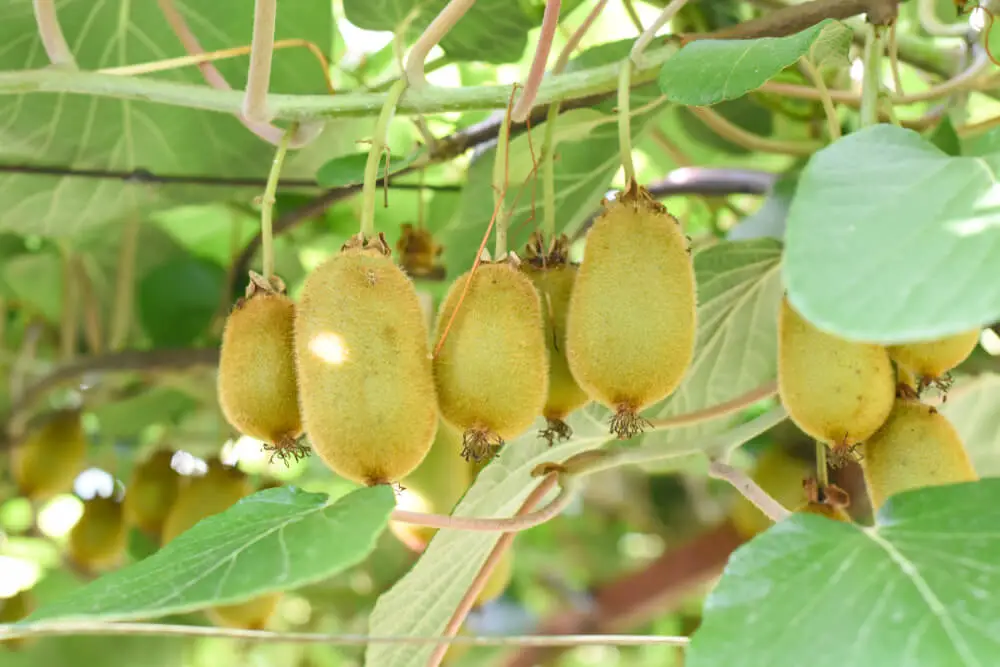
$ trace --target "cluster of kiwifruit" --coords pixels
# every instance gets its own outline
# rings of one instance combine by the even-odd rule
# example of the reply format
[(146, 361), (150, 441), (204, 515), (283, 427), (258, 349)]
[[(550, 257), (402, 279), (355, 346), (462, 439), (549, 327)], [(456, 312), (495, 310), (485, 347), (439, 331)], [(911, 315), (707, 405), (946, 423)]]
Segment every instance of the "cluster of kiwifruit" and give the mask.
[(975, 348), (980, 334), (979, 328), (939, 339), (886, 346), (868, 342), (847, 340), (817, 328), (792, 307), (786, 296), (781, 302), (779, 318), (779, 393), (791, 419), (804, 433), (829, 447), (831, 464), (838, 466), (851, 459), (860, 461), (873, 508), (877, 510), (891, 495), (911, 489), (978, 479), (962, 440), (948, 419), (932, 406), (921, 401), (922, 394), (932, 386), (946, 392), (950, 385), (950, 371), (967, 358)]
[[(695, 280), (687, 240), (677, 220), (635, 184), (605, 207), (588, 233), (585, 257), (580, 265), (568, 262), (565, 236), (546, 244), (535, 234), (523, 261), (513, 254), (480, 263), (454, 281), (439, 310), (431, 339), (411, 277), (394, 261), (383, 237), (355, 237), (306, 278), (298, 304), (292, 304), (280, 280), (251, 275), (250, 287), (229, 316), (222, 343), (218, 386), (220, 405), (230, 425), (282, 455), (301, 456), (306, 450), (297, 442), (304, 434), (325, 464), (341, 476), (365, 485), (397, 482), (414, 471), (430, 450), (440, 420), (460, 430), (466, 460), (487, 459), (505, 442), (526, 432), (539, 415), (549, 419), (548, 438), (567, 436), (566, 415), (593, 399), (614, 410), (610, 432), (625, 439), (644, 429), (640, 411), (674, 392), (692, 361), (696, 326)], [(441, 248), (410, 232), (410, 267), (431, 273)]]

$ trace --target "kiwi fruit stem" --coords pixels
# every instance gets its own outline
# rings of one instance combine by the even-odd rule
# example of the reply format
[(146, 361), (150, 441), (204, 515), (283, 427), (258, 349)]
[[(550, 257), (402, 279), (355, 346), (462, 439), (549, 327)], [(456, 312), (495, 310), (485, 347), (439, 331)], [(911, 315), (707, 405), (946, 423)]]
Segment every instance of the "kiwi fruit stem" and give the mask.
[[(386, 98), (373, 130), (370, 150), (367, 157), (362, 188), (362, 202), (359, 233), (362, 238), (370, 238), (375, 236), (375, 214), (378, 179), (378, 169), (385, 147), (388, 127), (394, 114), (396, 105), (408, 85), (405, 76), (392, 85), (386, 93)], [(389, 162), (387, 158), (386, 177), (389, 171)]]

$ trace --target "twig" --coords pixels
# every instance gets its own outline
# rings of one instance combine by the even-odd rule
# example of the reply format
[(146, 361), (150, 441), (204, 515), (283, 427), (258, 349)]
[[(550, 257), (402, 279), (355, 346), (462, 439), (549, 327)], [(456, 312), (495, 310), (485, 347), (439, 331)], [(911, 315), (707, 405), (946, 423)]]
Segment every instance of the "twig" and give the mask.
[[(366, 163), (362, 192), (362, 204), (360, 224), (360, 232), (366, 238), (374, 237), (375, 227), (374, 221), (377, 186), (379, 181), (378, 170), (385, 149), (388, 127), (394, 115), (396, 105), (408, 85), (406, 79), (400, 79), (390, 88), (386, 101), (381, 110), (376, 122)], [(389, 179), (389, 161), (386, 159), (386, 167), (383, 180)]]
[(622, 4), (625, 11), (633, 25), (640, 34), (645, 31), (640, 18), (634, 7), (632, 0), (622, 0)]
[(79, 326), (80, 303), (79, 284), (75, 275), (74, 262), (74, 252), (66, 244), (60, 247), (61, 253), (63, 278), (62, 291), (62, 305), (60, 331), (60, 351), (59, 358), (61, 363), (69, 363), (74, 359), (77, 349)]
[(591, 11), (580, 25), (568, 39), (553, 68), (553, 74), (559, 74), (564, 70), (575, 50), (579, 45), (583, 37), (590, 29), (607, 4), (608, 0), (599, 0), (595, 4)]
[(476, 646), (545, 646), (614, 645), (629, 646), (662, 645), (687, 646), (689, 638), (651, 635), (575, 635), (479, 636), (463, 635), (452, 637), (382, 636), (348, 634), (299, 633), (205, 626), (146, 623), (125, 623), (72, 621), (18, 625), (0, 624), (0, 640), (23, 637), (48, 636), (125, 635), (215, 637), (274, 643), (321, 643), (333, 645), (403, 644), (418, 645), (443, 643)]
[(917, 0), (917, 10), (918, 20), (922, 29), (930, 35), (938, 37), (967, 37), (974, 29), (967, 23), (960, 23), (946, 24), (937, 17), (935, 0)]
[(792, 514), (765, 491), (744, 472), (720, 461), (715, 460), (710, 462), (709, 469), (710, 476), (728, 482), (748, 500), (760, 509), (763, 513), (774, 521), (780, 522)]
[(74, 57), (66, 41), (64, 34), (58, 21), (57, 11), (55, 5), (55, 0), (33, 0), (33, 8), (39, 35), (46, 53), (52, 65), (76, 69), (77, 67)]
[(262, 269), (264, 278), (269, 281), (274, 276), (274, 259), (272, 243), (272, 218), (278, 182), (290, 140), (297, 130), (297, 124), (293, 123), (291, 127), (286, 131), (275, 153), (265, 189), (261, 202)]
[(511, 113), (511, 119), (515, 122), (522, 122), (526, 120), (532, 109), (544, 73), (560, 14), (561, 0), (547, 0), (534, 56), (528, 75), (523, 85), (523, 90)]
[(672, 0), (661, 12), (649, 27), (645, 29), (635, 42), (631, 50), (629, 58), (635, 66), (641, 66), (641, 61), (642, 55), (648, 47), (658, 31), (665, 25), (687, 4), (688, 0)]
[[(512, 91), (506, 112), (498, 133), (496, 150), (492, 173), (492, 188), (496, 213), (495, 222), (494, 260), (499, 260), (507, 255), (507, 230), (509, 219), (504, 205), (509, 179), (509, 149), (512, 107), (516, 86)], [(469, 283), (474, 275), (470, 273)]]
[(820, 94), (823, 107), (827, 122), (828, 132), (831, 141), (835, 141), (840, 138), (841, 134), (839, 119), (828, 89), (820, 71), (808, 58), (804, 57), (800, 59), (800, 64), (805, 71)]
[[(205, 53), (204, 49), (179, 12), (174, 5), (173, 0), (158, 0), (160, 11), (186, 51), (193, 56)], [(268, 123), (259, 123), (243, 116), (243, 101), (241, 96), (240, 109), (234, 114), (242, 124), (262, 139), (276, 146), (285, 134), (283, 130)], [(323, 128), (322, 122), (303, 122), (288, 144), (290, 148), (298, 149), (310, 143), (318, 137)], [(209, 61), (197, 64), (203, 77), (210, 86), (220, 91), (232, 91), (231, 87), (218, 70)]]
[(741, 23), (734, 26), (710, 33), (692, 33), (683, 35), (685, 40), (706, 39), (746, 39), (762, 37), (782, 37), (798, 33), (828, 18), (842, 20), (863, 13), (867, 13), (869, 20), (888, 23), (885, 17), (894, 16), (896, 6), (901, 0), (813, 0), (780, 8), (762, 17)]
[(891, 26), (890, 31), (888, 49), (888, 54), (895, 95), (904, 95), (901, 76), (898, 49), (897, 30), (898, 22), (894, 21)]
[(83, 315), (83, 330), (89, 354), (103, 354), (104, 341), (100, 303), (95, 292), (95, 287), (81, 255), (75, 255), (72, 261), (75, 279), (78, 281)]
[(699, 410), (667, 418), (649, 421), (655, 429), (669, 429), (701, 423), (732, 414), (749, 407), (761, 401), (777, 396), (778, 392), (777, 382), (773, 381), (765, 384), (731, 400)]
[(817, 475), (817, 481), (820, 489), (825, 489), (829, 484), (829, 470), (827, 456), (827, 445), (821, 442), (817, 441), (815, 445), (815, 452)]
[(860, 127), (867, 127), (879, 123), (878, 106), (878, 99), (881, 86), (881, 67), (882, 49), (878, 33), (879, 27), (875, 25), (869, 25), (866, 37), (863, 54), (864, 72), (863, 76), (860, 112)]
[(259, 123), (268, 123), (271, 119), (268, 114), (267, 103), (273, 53), (276, 16), (276, 0), (254, 0), (254, 18), (250, 57), (245, 94), (242, 108), (243, 116), (251, 121)]
[(444, 37), (474, 4), (476, 0), (450, 0), (411, 48), (407, 61), (405, 71), (405, 78), (411, 87), (418, 89), (427, 85), (425, 71), (425, 61), (430, 52)]
[[(468, 589), (450, 618), (443, 632), (443, 636), (452, 637), (456, 636), (461, 626), (499, 561), (510, 547), (515, 537), (515, 533), (509, 531), (500, 537)], [(545, 496), (556, 482), (556, 475), (551, 475), (530, 493), (523, 503), (517, 514), (518, 518), (530, 516), (532, 510)], [(448, 649), (448, 644), (441, 644), (435, 648), (428, 660), (427, 667), (438, 667)]]
[(819, 142), (804, 140), (797, 141), (773, 139), (760, 136), (747, 131), (734, 124), (709, 107), (688, 107), (689, 111), (715, 132), (726, 139), (753, 151), (798, 156), (809, 156), (822, 147)]
[(135, 266), (140, 230), (140, 222), (138, 210), (133, 210), (125, 219), (121, 235), (115, 281), (115, 288), (108, 344), (109, 351), (115, 352), (121, 349), (127, 341), (132, 321), (134, 304), (134, 284)]

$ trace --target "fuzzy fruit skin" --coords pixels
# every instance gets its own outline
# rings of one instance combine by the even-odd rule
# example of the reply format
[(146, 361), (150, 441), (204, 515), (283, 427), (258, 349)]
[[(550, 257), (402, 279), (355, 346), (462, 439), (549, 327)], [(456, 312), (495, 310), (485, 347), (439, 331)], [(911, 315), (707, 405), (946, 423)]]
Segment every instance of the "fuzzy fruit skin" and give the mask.
[(294, 355), (294, 332), (295, 304), (285, 295), (259, 292), (235, 307), (227, 319), (221, 345), (217, 387), (220, 405), (229, 424), (244, 434), (267, 443), (276, 444), (295, 440), (303, 432), (298, 403), (298, 391)]
[[(247, 476), (236, 468), (225, 466), (217, 459), (208, 461), (208, 470), (204, 476), (188, 478), (181, 486), (175, 502), (163, 526), (162, 543), (165, 545), (203, 519), (224, 511), (254, 490)], [(219, 626), (249, 629), (263, 629), (274, 611), (282, 593), (268, 593), (243, 602), (231, 605), (222, 605), (205, 610), (206, 615), (212, 623)]]
[(888, 346), (888, 351), (893, 361), (920, 376), (927, 378), (938, 378), (962, 363), (973, 351), (978, 343), (981, 331), (979, 328), (936, 340)]
[(137, 527), (148, 534), (159, 535), (162, 530), (163, 524), (177, 496), (181, 476), (170, 467), (174, 452), (168, 449), (160, 449), (134, 468), (131, 479), (127, 485), (123, 506), (126, 520), (129, 524)]
[(833, 520), (840, 521), (846, 523), (852, 523), (851, 517), (844, 509), (823, 503), (813, 502), (808, 502), (800, 506), (794, 511), (797, 513), (806, 513), (824, 516)]
[[(462, 456), (462, 433), (442, 420), (433, 443), (426, 457), (416, 469), (399, 482), (404, 489), (396, 504), (402, 509), (439, 514), (450, 514), (473, 481), (473, 468)], [(415, 551), (422, 552), (438, 529), (395, 521), (390, 521), (389, 528), (402, 542)]]
[(913, 399), (900, 398), (896, 400), (887, 422), (863, 445), (862, 469), (873, 509), (877, 510), (893, 495), (911, 489), (977, 480), (978, 476), (958, 433), (948, 419), (934, 408)]
[(526, 264), (522, 267), (537, 289), (541, 299), (545, 336), (549, 353), (549, 391), (542, 415), (550, 420), (561, 421), (567, 416), (587, 403), (589, 396), (579, 387), (570, 370), (566, 356), (566, 325), (569, 303), (578, 270), (577, 266), (569, 264), (540, 268)]
[(427, 327), (413, 283), (388, 257), (365, 250), (344, 250), (313, 271), (305, 281), (296, 315), (296, 355), (303, 421), (314, 451), (335, 473), (360, 484), (373, 485), (397, 481), (412, 472), (423, 460), (435, 437), (438, 415)]
[[(23, 619), (33, 612), (37, 606), (35, 598), (31, 590), (21, 590), (11, 597), (5, 598), (0, 598), (0, 624), (14, 623)], [(26, 637), (0, 641), (0, 648), (16, 651), (28, 647), (36, 642), (38, 638)]]
[[(516, 438), (529, 429), (545, 405), (548, 393), (548, 350), (545, 338), (540, 298), (529, 278), (510, 264), (501, 263), (479, 265), (446, 340), (434, 362), (434, 373), (442, 417), (459, 429), (485, 429), (505, 440)], [(440, 308), (434, 339), (439, 341), (458, 304), (470, 274), (466, 272), (454, 282)]]
[(55, 414), (52, 419), (30, 434), (26, 440), (11, 451), (11, 465), (13, 477), (22, 495), (34, 500), (40, 500), (70, 490), (86, 459), (87, 443), (79, 412), (67, 410)]
[[(752, 468), (751, 477), (758, 485), (784, 507), (795, 507), (806, 502), (807, 498), (802, 482), (806, 478), (815, 474), (815, 467), (808, 462), (793, 456), (779, 446), (772, 446), (759, 455)], [(740, 534), (747, 540), (769, 528), (774, 522), (742, 495), (737, 495), (729, 513), (730, 519)]]
[(668, 396), (679, 386), (693, 359), (696, 330), (696, 292), (694, 271), (685, 236), (678, 222), (654, 201), (625, 194), (606, 206), (587, 235), (586, 247), (570, 300), (566, 326), (566, 350), (569, 367), (578, 384), (592, 398), (613, 409), (625, 406), (635, 413)]
[(808, 435), (831, 446), (854, 446), (872, 436), (887, 419), (895, 398), (895, 377), (887, 350), (881, 345), (848, 341), (819, 330), (795, 311), (784, 296), (780, 307), (779, 322), (778, 377), (781, 400), (795, 424)]
[(110, 570), (122, 563), (127, 547), (127, 530), (122, 503), (113, 497), (108, 498), (96, 496), (84, 502), (84, 510), (82, 516), (69, 533), (68, 549), (71, 560), (86, 571), (99, 572)]

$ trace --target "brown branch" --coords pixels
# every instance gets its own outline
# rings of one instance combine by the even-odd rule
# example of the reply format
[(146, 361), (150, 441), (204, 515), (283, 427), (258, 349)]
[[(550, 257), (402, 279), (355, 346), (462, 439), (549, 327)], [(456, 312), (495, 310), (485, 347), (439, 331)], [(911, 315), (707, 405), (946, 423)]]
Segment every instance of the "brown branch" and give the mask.
[[(586, 610), (578, 611), (559, 609), (538, 626), (538, 634), (568, 631), (573, 634), (602, 634), (614, 628), (632, 627), (674, 608), (693, 592), (716, 577), (722, 570), (732, 552), (745, 541), (730, 522), (726, 521), (682, 546), (666, 552), (641, 570), (627, 574), (602, 585), (593, 591), (593, 602)], [(529, 667), (540, 664), (552, 664), (556, 657), (567, 649), (534, 647), (521, 650), (505, 663), (503, 667)]]
[(766, 37), (781, 37), (791, 35), (806, 29), (826, 19), (843, 20), (865, 12), (869, 21), (881, 25), (890, 24), (896, 15), (898, 3), (905, 0), (813, 0), (800, 4), (784, 7), (759, 18), (744, 22), (734, 26), (710, 33), (692, 33), (683, 35), (682, 40), (689, 41), (699, 39), (746, 39)]

